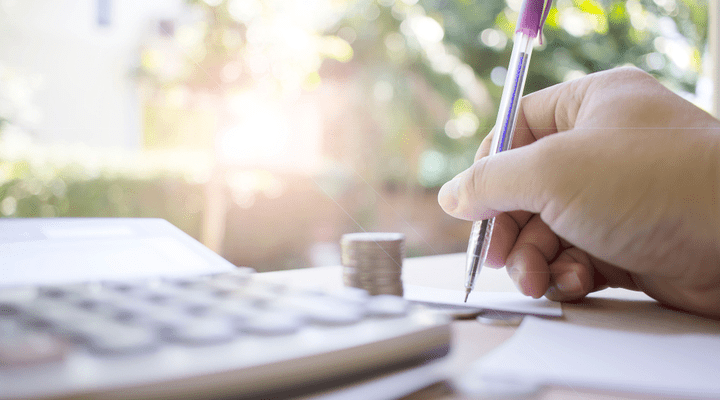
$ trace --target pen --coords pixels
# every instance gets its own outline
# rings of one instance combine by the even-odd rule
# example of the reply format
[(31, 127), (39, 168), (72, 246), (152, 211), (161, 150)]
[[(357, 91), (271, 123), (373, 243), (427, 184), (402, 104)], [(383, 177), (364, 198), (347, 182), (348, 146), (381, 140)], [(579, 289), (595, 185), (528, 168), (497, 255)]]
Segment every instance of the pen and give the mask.
[[(510, 61), (506, 76), (495, 127), (496, 128), (489, 155), (495, 154), (510, 149), (516, 123), (518, 110), (527, 75), (527, 68), (532, 51), (534, 38), (540, 36), (540, 41), (542, 27), (549, 12), (552, 0), (524, 0), (519, 14)], [(486, 260), (495, 219), (495, 217), (487, 220), (475, 221), (472, 226), (467, 252), (465, 286), (466, 290), (465, 303), (474, 286), (477, 276)]]

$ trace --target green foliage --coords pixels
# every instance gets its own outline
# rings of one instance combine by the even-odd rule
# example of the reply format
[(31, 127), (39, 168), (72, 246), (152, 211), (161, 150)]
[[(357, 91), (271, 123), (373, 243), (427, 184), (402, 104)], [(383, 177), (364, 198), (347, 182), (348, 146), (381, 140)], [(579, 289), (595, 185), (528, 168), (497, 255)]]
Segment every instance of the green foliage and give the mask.
[(59, 169), (37, 168), (27, 161), (21, 160), (12, 162), (4, 161), (0, 162), (0, 168), (6, 178), (0, 187), (0, 213), (5, 217), (148, 217), (165, 219), (197, 239), (200, 238), (204, 189), (202, 185), (189, 182), (180, 175), (167, 174), (149, 177), (100, 173), (95, 176), (87, 176), (87, 169), (78, 165), (69, 165)]
[[(507, 65), (510, 56), (517, 12), (512, 10), (505, 1), (423, 0), (412, 7), (401, 1), (360, 1), (331, 32), (341, 36), (348, 27), (358, 33), (352, 45), (355, 51), (354, 63), (360, 64), (368, 82), (382, 77), (391, 81), (399, 94), (378, 118), (385, 135), (391, 138), (399, 127), (392, 122), (400, 120), (415, 124), (424, 132), (430, 132), (424, 145), (430, 151), (438, 151), (445, 160), (464, 160), (464, 162), (444, 163), (444, 172), (436, 174), (433, 182), (419, 182), (427, 186), (438, 186), (469, 165), (480, 141), (491, 128), (501, 93), (502, 82), (492, 77), (494, 69)], [(707, 41), (707, 2), (691, 0), (629, 0), (559, 0), (554, 3), (545, 25), (543, 43), (534, 50), (525, 90), (525, 94), (583, 75), (624, 65), (634, 65), (651, 73), (673, 90), (693, 93), (701, 70), (700, 59)], [(457, 71), (444, 71), (433, 64), (437, 45), (423, 47), (405, 26), (419, 15), (430, 17), (443, 27), (442, 52), (470, 66), (489, 95), (483, 102), (476, 102), (471, 106), (479, 122), (476, 135), (450, 138), (445, 122), (454, 115), (450, 112), (445, 118), (429, 118), (427, 98), (421, 98), (420, 93), (401, 89), (413, 86), (413, 73), (420, 74), (443, 99), (448, 110), (458, 101), (466, 101), (471, 94), (463, 92), (463, 84), (453, 77)], [(388, 38), (402, 35), (404, 48), (393, 50), (388, 47)], [(377, 19), (365, 18), (370, 7), (379, 7)], [(422, 165), (421, 159), (408, 160)], [(397, 113), (404, 113), (408, 118), (400, 118)], [(396, 57), (392, 53), (401, 53), (404, 57)], [(419, 164), (420, 176), (423, 166)]]
[[(674, 88), (693, 93), (701, 66), (693, 60), (684, 68), (673, 63), (673, 52), (703, 53), (707, 39), (707, 2), (689, 0), (683, 1), (617, 1), (575, 0), (571, 2), (561, 0), (556, 2), (544, 30), (544, 44), (534, 51), (526, 91), (528, 93), (562, 81), (567, 73), (573, 70), (586, 74), (627, 64), (631, 64), (651, 72), (666, 83), (673, 83)], [(446, 42), (455, 45), (480, 77), (487, 82), (492, 68), (506, 64), (511, 50), (510, 42), (500, 50), (486, 45), (478, 38), (482, 31), (489, 28), (497, 29), (510, 36), (509, 26), (514, 29), (516, 14), (501, 1), (487, 2), (472, 2), (428, 0), (421, 2), (428, 13), (437, 12), (447, 21), (453, 21), (452, 27), (446, 27)], [(662, 63), (649, 64), (646, 57), (654, 52), (662, 59)], [(681, 46), (666, 47), (669, 41), (685, 42)], [(582, 26), (573, 28), (573, 21)], [(473, 17), (484, 14), (485, 18)]]

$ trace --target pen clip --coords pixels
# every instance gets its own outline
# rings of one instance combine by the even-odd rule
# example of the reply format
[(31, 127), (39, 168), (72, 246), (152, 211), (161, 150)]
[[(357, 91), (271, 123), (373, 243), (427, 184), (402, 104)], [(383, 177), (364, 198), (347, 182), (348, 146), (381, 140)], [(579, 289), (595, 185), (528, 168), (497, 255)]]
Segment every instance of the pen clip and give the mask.
[(535, 38), (540, 35), (539, 41), (542, 45), (542, 29), (547, 18), (552, 4), (552, 0), (524, 0), (520, 13), (518, 17), (518, 22), (516, 32), (522, 32), (531, 38)]
[(542, 31), (552, 5), (552, 0), (548, 0), (544, 2), (543, 12), (538, 28), (538, 36), (539, 44), (542, 45)]

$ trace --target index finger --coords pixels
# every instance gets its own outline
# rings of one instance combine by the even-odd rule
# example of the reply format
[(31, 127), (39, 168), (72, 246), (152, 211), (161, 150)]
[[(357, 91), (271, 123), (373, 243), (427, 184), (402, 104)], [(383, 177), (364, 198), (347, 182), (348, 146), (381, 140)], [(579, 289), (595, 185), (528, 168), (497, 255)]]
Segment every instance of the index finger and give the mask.
[[(524, 96), (519, 104), (518, 115), (512, 142), (512, 148), (518, 148), (532, 143), (546, 136), (559, 132), (573, 129), (581, 105), (590, 81), (604, 73), (597, 73), (581, 79), (566, 82), (552, 86)], [(475, 156), (475, 161), (489, 154), (493, 138), (497, 127), (493, 127), (481, 144)]]

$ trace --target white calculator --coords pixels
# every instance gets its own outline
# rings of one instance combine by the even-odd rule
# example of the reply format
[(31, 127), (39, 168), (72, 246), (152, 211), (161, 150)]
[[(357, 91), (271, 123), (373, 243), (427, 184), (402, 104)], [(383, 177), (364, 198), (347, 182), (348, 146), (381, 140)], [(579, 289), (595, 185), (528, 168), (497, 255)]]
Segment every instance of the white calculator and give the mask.
[(254, 280), (254, 270), (234, 266), (164, 220), (151, 219), (1, 219), (0, 224), (0, 399), (111, 398), (274, 398), (304, 395), (362, 378), (443, 357), (450, 348), (449, 318), (412, 304), (397, 296), (371, 296), (359, 289), (347, 288), (331, 291), (301, 289)]

